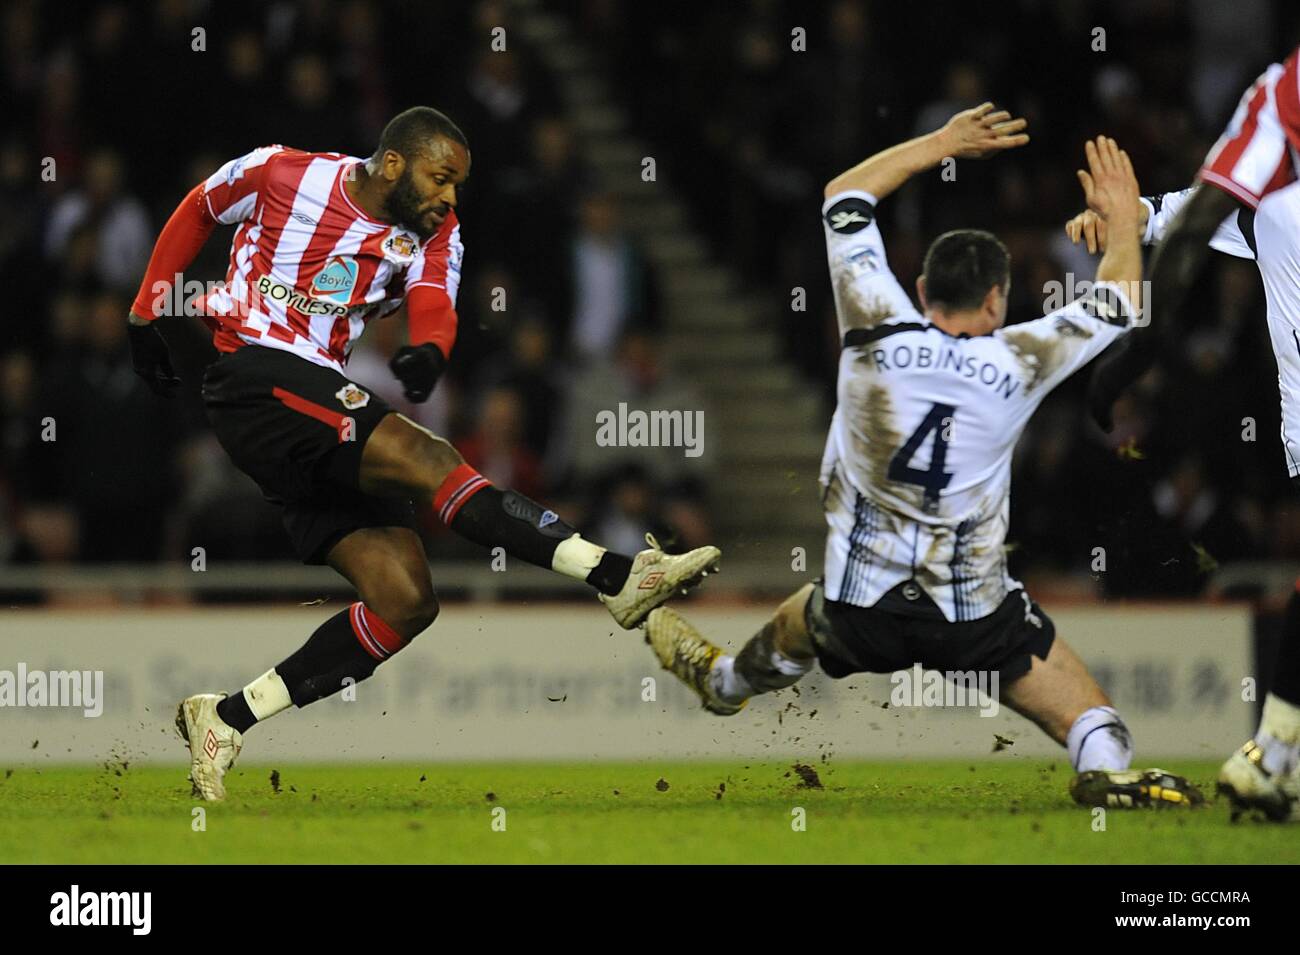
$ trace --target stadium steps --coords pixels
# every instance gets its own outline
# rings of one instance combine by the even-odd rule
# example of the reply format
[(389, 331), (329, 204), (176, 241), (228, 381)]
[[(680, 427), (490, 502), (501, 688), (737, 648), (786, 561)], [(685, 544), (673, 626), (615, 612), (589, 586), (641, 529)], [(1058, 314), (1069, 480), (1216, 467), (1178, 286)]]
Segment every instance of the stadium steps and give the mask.
[(635, 135), (625, 111), (615, 102), (595, 56), (573, 34), (564, 16), (545, 10), (540, 0), (511, 0), (516, 29), (554, 78), (585, 163), (594, 170), (603, 186), (618, 197), (628, 224), (659, 274), (667, 332), (663, 342), (667, 360), (701, 391), (718, 423), (707, 426), (716, 439), (713, 519), (720, 539), (740, 559), (789, 562), (792, 547), (804, 547), (819, 565), (823, 526), (816, 480), (826, 425), (818, 397), (782, 357), (783, 350), (770, 317), (771, 305), (746, 294), (738, 276), (715, 260), (703, 235), (693, 229), (688, 208), (671, 188), (671, 170), (659, 166), (654, 183), (642, 180), (642, 159), (655, 154), (653, 148)]

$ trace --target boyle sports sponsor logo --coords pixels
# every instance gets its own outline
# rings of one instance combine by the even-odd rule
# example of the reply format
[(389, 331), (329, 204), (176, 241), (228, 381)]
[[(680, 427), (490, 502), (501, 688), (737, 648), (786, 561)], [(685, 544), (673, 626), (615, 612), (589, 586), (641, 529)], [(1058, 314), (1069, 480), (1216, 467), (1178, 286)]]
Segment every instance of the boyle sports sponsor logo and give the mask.
[(270, 301), (282, 303), (304, 315), (332, 315), (338, 317), (345, 316), (349, 312), (345, 304), (338, 304), (330, 300), (314, 298), (263, 275), (256, 280), (255, 287), (262, 296)]
[(358, 266), (355, 260), (349, 256), (335, 256), (328, 261), (312, 280), (312, 293), (315, 298), (346, 304), (350, 299), (357, 280)]

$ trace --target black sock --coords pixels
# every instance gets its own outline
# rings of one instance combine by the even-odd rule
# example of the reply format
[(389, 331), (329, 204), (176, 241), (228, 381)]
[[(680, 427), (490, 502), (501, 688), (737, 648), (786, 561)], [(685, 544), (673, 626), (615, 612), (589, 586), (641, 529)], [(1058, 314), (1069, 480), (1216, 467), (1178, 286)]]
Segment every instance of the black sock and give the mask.
[(597, 566), (588, 574), (586, 581), (606, 596), (612, 596), (619, 593), (629, 577), (632, 566), (632, 559), (623, 555), (606, 550)]
[(1294, 706), (1300, 706), (1300, 590), (1292, 593), (1286, 609), (1282, 631), (1281, 643), (1278, 650), (1270, 692)]
[(484, 481), (453, 508), (443, 507), (440, 514), (451, 529), (466, 539), (485, 547), (503, 547), (507, 554), (551, 570), (555, 551), (560, 542), (572, 536), (576, 531), (559, 519), (554, 512), (513, 491), (502, 491)]
[(321, 624), (304, 645), (274, 668), (289, 690), (293, 703), (300, 708), (342, 690), (345, 679), (351, 678), (356, 684), (372, 675), (379, 661), (363, 647), (352, 627), (350, 608), (338, 613)]
[[(500, 491), (468, 465), (461, 465), (448, 476), (434, 498), (434, 507), (443, 522), (462, 537), (487, 548), (501, 547), (510, 555), (546, 569), (553, 569), (554, 555), (559, 544), (577, 534), (576, 530), (561, 520), (555, 512), (512, 490)], [(630, 575), (633, 559), (606, 550), (597, 565), (586, 576), (585, 581), (604, 594), (612, 596), (620, 591)]]
[[(371, 676), (379, 661), (363, 648), (353, 629), (350, 617), (352, 611), (351, 607), (328, 619), (317, 628), (305, 644), (274, 669), (284, 682), (295, 705), (300, 708), (343, 689), (345, 678), (351, 677), (355, 683)], [(258, 722), (240, 689), (219, 702), (216, 706), (218, 717), (242, 734)]]
[(257, 720), (246, 700), (242, 690), (238, 690), (218, 702), (216, 706), (217, 715), (227, 724), (242, 734), (246, 732), (252, 726), (256, 724)]

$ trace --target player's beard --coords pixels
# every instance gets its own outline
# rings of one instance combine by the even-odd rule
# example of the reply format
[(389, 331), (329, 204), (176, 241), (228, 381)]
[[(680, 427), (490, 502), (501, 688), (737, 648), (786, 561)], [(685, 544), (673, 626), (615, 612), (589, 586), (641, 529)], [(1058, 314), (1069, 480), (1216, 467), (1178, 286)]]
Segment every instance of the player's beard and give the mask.
[(421, 212), (422, 206), (420, 197), (415, 188), (409, 168), (404, 170), (384, 201), (384, 211), (388, 217), (410, 231), (414, 232), (423, 240), (427, 240), (435, 234), (437, 227), (428, 230), (423, 224), (424, 216)]

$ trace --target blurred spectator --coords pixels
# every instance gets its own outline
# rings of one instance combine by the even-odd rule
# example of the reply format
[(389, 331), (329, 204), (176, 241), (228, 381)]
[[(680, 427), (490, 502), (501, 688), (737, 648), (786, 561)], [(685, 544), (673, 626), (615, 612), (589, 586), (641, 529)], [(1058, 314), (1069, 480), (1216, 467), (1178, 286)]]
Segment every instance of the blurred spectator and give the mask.
[(55, 373), (38, 409), (55, 421), (60, 482), (76, 510), (80, 527), (79, 558), (88, 561), (123, 560), (155, 560), (161, 558), (165, 519), (176, 495), (172, 456), (180, 437), (181, 422), (178, 404), (157, 398), (133, 372), (126, 336), (126, 298), (104, 292), (95, 297), (84, 318), (82, 342)]
[(617, 202), (611, 194), (597, 193), (583, 198), (580, 207), (580, 221), (572, 252), (573, 296), (574, 302), (570, 343), (574, 357), (587, 362), (609, 359), (624, 330), (634, 325), (642, 327), (654, 326), (657, 318), (654, 282), (647, 263), (623, 228)]
[[(708, 430), (710, 417), (697, 390), (664, 368), (655, 336), (640, 329), (629, 330), (619, 344), (615, 362), (591, 367), (574, 383), (564, 438), (566, 455), (563, 460), (581, 487), (592, 487), (616, 471), (629, 465), (638, 466), (659, 489), (708, 474), (716, 457), (717, 436)], [(601, 416), (613, 415), (615, 421), (633, 411), (647, 413), (654, 411), (681, 412), (683, 422), (690, 415), (692, 425), (703, 419), (703, 434), (694, 435), (701, 453), (688, 455), (684, 446), (651, 446), (620, 440), (612, 445), (598, 441)]]
[(83, 185), (63, 196), (52, 209), (45, 239), (45, 253), (50, 260), (58, 260), (66, 256), (74, 258), (81, 253), (76, 247), (80, 241), (94, 246), (94, 276), (105, 285), (124, 293), (133, 293), (143, 273), (152, 249), (154, 237), (143, 203), (136, 197), (125, 192), (121, 159), (114, 151), (100, 150), (92, 156), (86, 166)]
[(537, 498), (543, 496), (541, 462), (524, 441), (525, 418), (523, 402), (519, 394), (508, 388), (501, 387), (489, 391), (482, 401), (475, 431), (457, 442), (458, 449), (467, 462), (497, 486), (511, 488), (526, 496)]
[(560, 379), (551, 360), (552, 337), (547, 326), (537, 319), (525, 319), (514, 329), (508, 354), (488, 363), (484, 368), (483, 380), (491, 388), (508, 388), (519, 395), (523, 401), (525, 422), (523, 436), (530, 450), (540, 459), (544, 459), (551, 444), (552, 433), (561, 416), (564, 398)]

